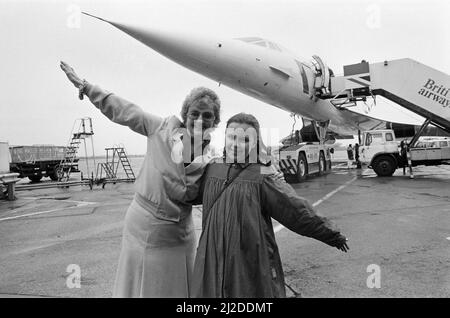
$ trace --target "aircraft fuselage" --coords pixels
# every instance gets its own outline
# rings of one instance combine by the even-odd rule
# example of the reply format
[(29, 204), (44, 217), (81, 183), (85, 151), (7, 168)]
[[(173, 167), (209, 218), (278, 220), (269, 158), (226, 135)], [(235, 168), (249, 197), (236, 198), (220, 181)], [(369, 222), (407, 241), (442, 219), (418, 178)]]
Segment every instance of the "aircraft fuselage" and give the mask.
[(313, 98), (315, 65), (296, 58), (291, 52), (278, 46), (272, 42), (264, 40), (266, 45), (262, 46), (239, 39), (230, 39), (220, 40), (160, 30), (144, 30), (126, 25), (108, 22), (168, 58), (179, 64), (211, 79), (264, 102), (311, 120), (322, 121), (330, 120), (330, 127), (333, 131), (346, 134), (357, 129), (357, 123), (352, 122), (347, 118), (328, 101)]

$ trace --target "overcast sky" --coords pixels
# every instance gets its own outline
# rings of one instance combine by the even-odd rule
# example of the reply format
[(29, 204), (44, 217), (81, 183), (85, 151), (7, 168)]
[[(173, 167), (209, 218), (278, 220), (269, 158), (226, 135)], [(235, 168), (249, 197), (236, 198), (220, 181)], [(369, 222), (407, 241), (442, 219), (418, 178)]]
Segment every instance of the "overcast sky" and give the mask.
[[(363, 59), (373, 62), (409, 57), (450, 75), (450, 1), (271, 1), (218, 1), (171, 1), (10, 1), (0, 0), (0, 141), (7, 141), (11, 145), (51, 144), (67, 145), (74, 120), (83, 117), (92, 117), (94, 126), (94, 142), (97, 155), (105, 153), (103, 148), (123, 143), (130, 154), (145, 154), (146, 139), (125, 127), (112, 123), (86, 100), (78, 100), (76, 91), (59, 68), (59, 61), (63, 60), (72, 65), (80, 76), (139, 105), (147, 111), (163, 116), (179, 113), (182, 102), (191, 88), (198, 86), (210, 87), (220, 95), (223, 107), (222, 122), (239, 111), (252, 113), (259, 119), (262, 127), (279, 129), (281, 138), (291, 132), (292, 120), (288, 113), (239, 93), (179, 66), (108, 24), (83, 16), (79, 20), (75, 13), (80, 9), (111, 20), (151, 27), (189, 30), (194, 33), (205, 33), (222, 37), (260, 36), (281, 44), (306, 59), (317, 53), (338, 74), (342, 74), (344, 65), (358, 63)], [(403, 122), (420, 123), (420, 118), (400, 108), (379, 102), (373, 107), (371, 115)], [(218, 130), (225, 130), (222, 123)]]

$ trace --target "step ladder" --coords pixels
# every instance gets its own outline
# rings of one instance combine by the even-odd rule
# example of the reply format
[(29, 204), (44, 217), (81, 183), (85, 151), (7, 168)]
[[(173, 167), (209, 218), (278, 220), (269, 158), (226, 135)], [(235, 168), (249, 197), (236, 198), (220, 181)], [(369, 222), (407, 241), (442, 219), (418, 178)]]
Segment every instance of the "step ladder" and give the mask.
[(71, 138), (68, 145), (65, 149), (64, 156), (57, 168), (58, 181), (63, 182), (67, 182), (70, 177), (70, 173), (75, 169), (73, 168), (78, 164), (74, 161), (76, 160), (78, 151), (82, 143), (84, 143), (85, 150), (87, 158), (86, 139), (90, 137), (94, 134), (92, 126), (92, 118), (82, 118), (76, 120), (73, 126), (71, 134)]
[[(97, 183), (101, 183), (105, 181), (135, 181), (135, 175), (132, 168), (127, 155), (123, 146), (116, 146), (109, 148), (105, 148), (106, 152), (106, 162), (98, 164), (97, 168), (96, 181)], [(118, 170), (120, 164), (127, 178), (119, 178), (117, 174)]]
[(127, 156), (125, 151), (123, 147), (119, 147), (121, 148), (117, 148), (117, 153), (119, 157), (119, 159), (122, 165), (124, 171), (127, 177), (127, 179), (131, 179), (135, 180), (135, 175), (133, 171), (130, 163)]
[(100, 172), (100, 175), (96, 177), (98, 178), (96, 179), (104, 179), (103, 174), (104, 171), (105, 173), (105, 178), (108, 179), (117, 179), (116, 173), (115, 173), (114, 169), (110, 163), (99, 163), (97, 168)]

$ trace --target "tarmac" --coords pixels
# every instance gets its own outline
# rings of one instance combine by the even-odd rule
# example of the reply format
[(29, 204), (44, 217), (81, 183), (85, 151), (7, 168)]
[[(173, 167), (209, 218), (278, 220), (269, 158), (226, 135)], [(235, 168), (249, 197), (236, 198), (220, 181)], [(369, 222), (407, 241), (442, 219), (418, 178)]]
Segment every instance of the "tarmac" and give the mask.
[[(331, 219), (348, 239), (349, 252), (345, 253), (313, 239), (297, 235), (273, 221), (285, 275), (288, 297), (450, 297), (450, 166), (414, 167), (414, 180), (398, 170), (393, 177), (379, 178), (369, 169), (347, 169), (345, 163), (334, 167), (331, 173), (324, 176), (308, 178), (305, 182), (292, 185), (298, 194), (312, 202), (319, 213)], [(111, 297), (119, 254), (124, 216), (133, 196), (133, 184), (119, 183), (91, 189), (87, 186), (18, 191), (16, 201), (0, 201), (0, 297)], [(198, 238), (201, 231), (201, 209), (195, 208), (193, 214)], [(72, 275), (79, 269), (81, 278), (80, 285), (73, 284)]]

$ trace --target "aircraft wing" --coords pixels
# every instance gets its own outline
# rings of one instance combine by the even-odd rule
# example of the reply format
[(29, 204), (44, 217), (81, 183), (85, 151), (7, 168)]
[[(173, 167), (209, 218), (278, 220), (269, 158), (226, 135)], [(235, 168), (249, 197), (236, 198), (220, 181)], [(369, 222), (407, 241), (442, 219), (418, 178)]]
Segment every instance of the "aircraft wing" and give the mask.
[[(348, 133), (357, 134), (358, 129), (362, 131), (378, 129), (379, 128), (385, 128), (387, 122), (383, 120), (378, 119), (350, 110), (347, 108), (342, 108), (338, 110), (340, 111), (343, 117), (345, 117), (347, 122), (352, 123), (353, 128), (349, 126), (345, 127)], [(330, 125), (330, 130), (338, 133), (342, 131), (344, 127), (335, 127), (338, 129), (333, 129), (332, 125)]]
[[(351, 139), (354, 135), (358, 135), (358, 130), (362, 132), (367, 130), (384, 129), (387, 127), (387, 122), (383, 120), (378, 119), (353, 111), (349, 110), (346, 108), (337, 108), (339, 120), (331, 120), (327, 130), (327, 138), (338, 139)], [(303, 126), (301, 130), (301, 139), (306, 142), (311, 142), (318, 141), (314, 127), (309, 119), (302, 118), (303, 120)], [(295, 138), (295, 134), (291, 134), (280, 141), (282, 143), (287, 142)]]

